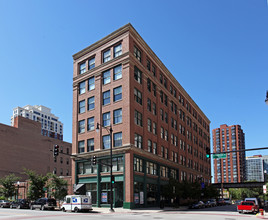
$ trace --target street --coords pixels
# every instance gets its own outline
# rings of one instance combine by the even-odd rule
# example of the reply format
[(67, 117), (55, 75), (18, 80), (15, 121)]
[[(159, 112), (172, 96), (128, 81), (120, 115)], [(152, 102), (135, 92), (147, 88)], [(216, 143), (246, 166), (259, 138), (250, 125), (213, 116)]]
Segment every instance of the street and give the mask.
[(57, 211), (50, 211), (30, 210), (2, 208), (0, 210), (0, 220), (8, 220), (12, 219), (16, 220), (23, 219), (40, 220), (40, 218), (48, 220), (75, 219), (90, 219), (94, 220), (101, 219), (124, 219), (133, 220), (139, 219), (143, 220), (156, 219), (166, 219), (173, 220), (182, 219), (191, 220), (195, 219), (202, 220), (212, 220), (216, 219), (223, 220), (258, 219), (255, 214), (239, 214), (236, 210), (236, 205), (231, 205), (227, 206), (221, 206), (210, 208), (201, 209), (195, 210), (180, 210), (170, 208), (166, 208), (163, 210), (155, 208), (149, 209), (139, 209), (131, 210), (119, 208), (116, 208), (114, 213), (110, 213), (108, 208), (94, 208), (93, 212), (87, 213), (76, 213)]

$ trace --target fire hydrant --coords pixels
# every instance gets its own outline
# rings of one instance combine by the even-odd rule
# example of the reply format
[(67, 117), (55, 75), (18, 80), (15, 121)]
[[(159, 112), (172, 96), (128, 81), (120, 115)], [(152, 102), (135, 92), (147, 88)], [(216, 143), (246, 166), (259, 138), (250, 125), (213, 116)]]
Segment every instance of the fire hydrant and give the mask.
[(260, 214), (263, 216), (264, 214), (264, 210), (263, 209), (259, 209)]

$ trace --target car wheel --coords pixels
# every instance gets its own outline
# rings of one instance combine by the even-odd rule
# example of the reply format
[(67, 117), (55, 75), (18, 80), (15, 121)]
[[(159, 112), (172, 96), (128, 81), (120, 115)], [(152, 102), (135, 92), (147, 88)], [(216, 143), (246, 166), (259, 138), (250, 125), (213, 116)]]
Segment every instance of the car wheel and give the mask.
[(65, 212), (66, 212), (65, 208), (62, 208), (62, 211)]
[(21, 209), (21, 206), (19, 205), (18, 204), (17, 209)]
[(31, 204), (30, 209), (33, 210), (34, 210), (34, 208)]
[(42, 204), (41, 209), (43, 212), (45, 209), (45, 208)]
[(10, 206), (11, 210), (13, 207), (11, 204)]
[(76, 212), (77, 213), (79, 209), (76, 207), (74, 208), (74, 212)]

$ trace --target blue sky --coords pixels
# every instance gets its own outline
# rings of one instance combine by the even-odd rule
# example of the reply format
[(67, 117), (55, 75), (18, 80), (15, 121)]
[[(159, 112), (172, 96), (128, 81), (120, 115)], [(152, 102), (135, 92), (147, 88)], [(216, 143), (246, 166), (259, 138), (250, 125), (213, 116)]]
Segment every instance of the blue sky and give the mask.
[[(1, 83), (0, 90), (1, 96), (0, 123), (9, 125), (13, 107), (28, 105), (44, 105), (52, 109), (52, 113), (59, 116), (64, 125), (64, 141), (72, 142), (72, 86), (73, 66), (72, 55), (104, 37), (127, 23), (131, 23), (166, 66), (195, 101), (211, 121), (211, 130), (222, 124), (240, 124), (245, 133), (247, 148), (268, 147), (268, 106), (264, 102), (266, 90), (268, 90), (268, 9), (266, 0), (172, 0), (166, 1), (148, 0), (144, 1), (110, 0), (97, 1), (85, 0), (23, 0), (0, 0), (0, 45)], [(268, 155), (268, 151), (252, 151), (246, 155), (261, 154)]]

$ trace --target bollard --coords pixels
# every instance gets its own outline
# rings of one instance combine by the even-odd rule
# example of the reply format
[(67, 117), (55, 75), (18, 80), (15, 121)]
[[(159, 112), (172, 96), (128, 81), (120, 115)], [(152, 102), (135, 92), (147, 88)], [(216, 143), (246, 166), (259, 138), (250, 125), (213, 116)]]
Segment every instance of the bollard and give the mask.
[(263, 216), (264, 214), (264, 210), (263, 209), (259, 209), (260, 214)]

